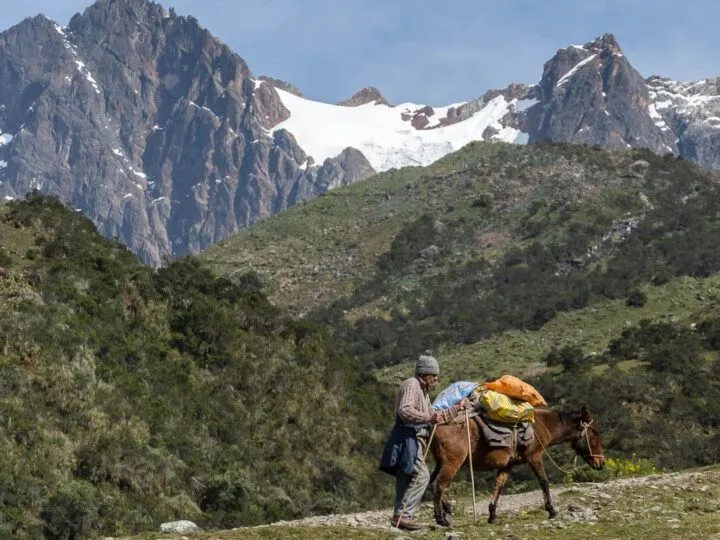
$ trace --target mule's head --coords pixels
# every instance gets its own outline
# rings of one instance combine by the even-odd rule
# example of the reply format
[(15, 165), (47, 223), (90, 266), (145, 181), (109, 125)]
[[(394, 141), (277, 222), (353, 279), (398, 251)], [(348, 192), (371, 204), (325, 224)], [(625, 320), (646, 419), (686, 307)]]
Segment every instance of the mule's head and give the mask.
[(583, 406), (579, 416), (573, 420), (576, 428), (575, 434), (571, 444), (576, 453), (580, 456), (594, 469), (601, 469), (605, 463), (604, 451), (600, 435), (594, 420), (587, 408)]

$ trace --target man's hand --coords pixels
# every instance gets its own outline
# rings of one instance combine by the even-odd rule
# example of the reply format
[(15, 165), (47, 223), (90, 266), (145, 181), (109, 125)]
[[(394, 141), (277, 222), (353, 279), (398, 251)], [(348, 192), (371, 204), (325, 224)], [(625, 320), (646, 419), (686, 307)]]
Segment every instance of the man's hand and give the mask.
[(467, 398), (463, 398), (456, 406), (458, 411), (460, 411), (464, 410), (468, 407), (469, 403), (469, 399)]
[(430, 423), (434, 425), (437, 424), (442, 423), (444, 420), (443, 414), (440, 412), (436, 412), (432, 414), (431, 413)]

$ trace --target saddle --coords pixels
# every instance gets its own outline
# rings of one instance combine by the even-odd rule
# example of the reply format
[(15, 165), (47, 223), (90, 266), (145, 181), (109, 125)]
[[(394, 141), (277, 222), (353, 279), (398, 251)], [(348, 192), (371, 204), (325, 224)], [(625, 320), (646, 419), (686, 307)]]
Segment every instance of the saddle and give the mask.
[[(527, 447), (534, 441), (535, 437), (534, 428), (530, 422), (522, 422), (514, 424), (500, 423), (492, 420), (485, 415), (481, 408), (478, 408), (468, 412), (468, 416), (476, 421), (489, 447), (494, 448), (503, 448), (516, 449), (520, 447)], [(459, 415), (451, 423), (464, 423), (465, 419), (465, 415)]]

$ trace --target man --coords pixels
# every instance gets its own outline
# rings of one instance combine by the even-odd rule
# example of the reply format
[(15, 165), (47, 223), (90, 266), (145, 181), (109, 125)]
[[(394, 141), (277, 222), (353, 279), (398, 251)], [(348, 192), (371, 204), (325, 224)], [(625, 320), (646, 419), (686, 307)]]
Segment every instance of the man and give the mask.
[(381, 470), (396, 477), (396, 493), (393, 517), (390, 524), (411, 532), (424, 527), (414, 521), (414, 516), (429, 482), (430, 476), (424, 457), (431, 426), (455, 417), (466, 406), (467, 400), (442, 411), (433, 411), (427, 391), (436, 384), (439, 374), (439, 365), (431, 350), (427, 350), (417, 359), (414, 376), (404, 381), (398, 392), (395, 405), (396, 422), (384, 450), (380, 465)]

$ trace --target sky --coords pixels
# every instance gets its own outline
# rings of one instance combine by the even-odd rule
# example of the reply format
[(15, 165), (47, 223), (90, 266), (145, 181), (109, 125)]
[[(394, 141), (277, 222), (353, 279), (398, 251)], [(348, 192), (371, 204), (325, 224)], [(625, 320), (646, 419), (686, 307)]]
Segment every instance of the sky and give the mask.
[[(190, 15), (244, 58), (255, 75), (269, 75), (292, 83), (311, 99), (333, 103), (347, 98), (364, 86), (376, 86), (391, 103), (409, 102), (442, 105), (473, 99), (494, 88), (503, 88), (512, 83), (536, 83), (542, 75), (543, 64), (559, 49), (572, 44), (583, 44), (607, 32), (613, 33), (629, 61), (645, 77), (656, 74), (684, 81), (720, 76), (720, 3), (716, 0), (450, 0), (192, 0), (160, 0), (165, 7), (173, 6), (179, 15)], [(91, 4), (91, 0), (4, 0), (0, 13), (0, 30), (4, 30), (27, 17), (42, 13), (62, 25)]]

